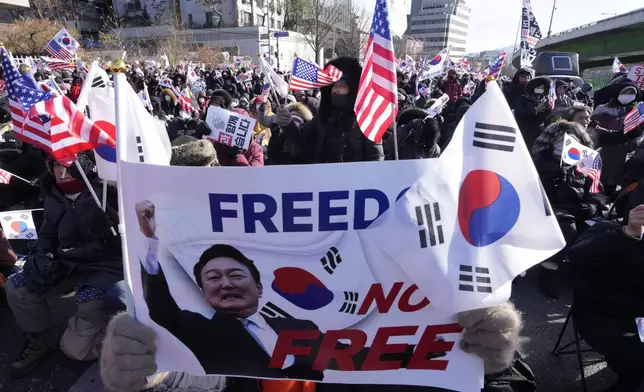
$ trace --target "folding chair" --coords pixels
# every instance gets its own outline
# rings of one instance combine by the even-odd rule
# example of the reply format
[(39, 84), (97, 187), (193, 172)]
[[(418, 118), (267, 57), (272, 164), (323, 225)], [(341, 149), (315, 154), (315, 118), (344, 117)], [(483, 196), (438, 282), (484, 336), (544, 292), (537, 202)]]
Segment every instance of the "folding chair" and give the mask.
[[(582, 353), (591, 352), (595, 351), (591, 349), (581, 349), (580, 341), (582, 340), (572, 318), (572, 306), (568, 313), (558, 338), (552, 352), (556, 356), (572, 354), (576, 354), (579, 367), (582, 384), (582, 388), (583, 392), (587, 392), (586, 381), (584, 371), (584, 364), (582, 356)], [(569, 323), (572, 324), (574, 335), (574, 340), (560, 347), (561, 341)], [(566, 350), (573, 345), (575, 349)]]

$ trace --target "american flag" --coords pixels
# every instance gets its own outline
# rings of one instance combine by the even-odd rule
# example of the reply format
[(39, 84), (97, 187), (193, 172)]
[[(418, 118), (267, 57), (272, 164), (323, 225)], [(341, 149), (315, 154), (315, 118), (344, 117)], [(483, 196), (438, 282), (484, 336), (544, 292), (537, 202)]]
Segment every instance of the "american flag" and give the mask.
[[(602, 166), (602, 161), (600, 153), (595, 153), (594, 156), (590, 155), (589, 158), (583, 160), (577, 165), (576, 170), (590, 178), (591, 178), (592, 182), (589, 192), (595, 194), (601, 193), (599, 188)], [(592, 159), (592, 163), (589, 164), (589, 159)]]
[(329, 65), (323, 70), (315, 65), (296, 57), (293, 66), (291, 83), (290, 86), (291, 90), (304, 90), (322, 87), (333, 83), (340, 79), (342, 72), (334, 66)]
[(162, 86), (170, 89), (176, 97), (178, 101), (182, 111), (189, 113), (193, 112), (198, 114), (201, 112), (196, 108), (195, 108), (187, 97), (179, 92), (173, 84), (169, 78), (163, 78), (158, 84)]
[(69, 62), (73, 60), (76, 52), (79, 46), (78, 42), (69, 34), (65, 28), (62, 28), (45, 47), (44, 50), (55, 58)]
[(41, 56), (42, 60), (47, 63), (47, 64), (51, 70), (73, 70), (77, 67), (74, 64), (65, 60), (61, 60), (56, 58)]
[(549, 88), (548, 101), (548, 105), (551, 110), (554, 109), (557, 98), (556, 89), (556, 84), (554, 80), (551, 80), (551, 82)]
[(357, 96), (354, 108), (358, 123), (365, 136), (375, 142), (380, 142), (387, 128), (392, 125), (398, 109), (395, 59), (393, 43), (390, 29), (388, 5), (386, 0), (376, 0), (375, 10)]
[(265, 83), (263, 87), (263, 91), (262, 95), (264, 96), (268, 96), (270, 89), (270, 83)]
[(0, 169), (0, 184), (9, 184), (12, 176), (12, 174), (6, 170)]
[(70, 157), (79, 152), (94, 148), (101, 144), (106, 144), (115, 148), (114, 135), (109, 135), (82, 114), (68, 98), (63, 96), (53, 97), (51, 93), (30, 88), (25, 85), (24, 79), (18, 72), (3, 46), (0, 50), (2, 57), (2, 65), (7, 84), (13, 128), (17, 138), (37, 146), (56, 159), (68, 161)]
[(640, 102), (632, 111), (630, 111), (627, 115), (624, 120), (624, 133), (626, 134), (634, 129), (644, 121), (644, 102)]
[(501, 52), (495, 59), (492, 64), (489, 73), (485, 76), (490, 77), (494, 77), (492, 78), (497, 79), (499, 78), (506, 58), (507, 54), (506, 52)]

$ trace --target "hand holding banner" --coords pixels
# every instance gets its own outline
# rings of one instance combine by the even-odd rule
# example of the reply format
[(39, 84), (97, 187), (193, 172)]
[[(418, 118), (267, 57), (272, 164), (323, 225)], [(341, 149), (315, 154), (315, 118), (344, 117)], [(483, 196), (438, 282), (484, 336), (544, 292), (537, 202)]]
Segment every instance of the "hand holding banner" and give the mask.
[(213, 133), (207, 137), (216, 142), (227, 146), (240, 148), (247, 151), (251, 142), (256, 122), (256, 120), (218, 107), (210, 106), (207, 112), (206, 122)]

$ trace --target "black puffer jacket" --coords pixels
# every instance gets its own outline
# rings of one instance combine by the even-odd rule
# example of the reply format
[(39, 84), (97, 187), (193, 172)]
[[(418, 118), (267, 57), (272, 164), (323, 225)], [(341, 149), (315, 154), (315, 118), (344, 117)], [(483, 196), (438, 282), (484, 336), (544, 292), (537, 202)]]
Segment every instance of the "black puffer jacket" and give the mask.
[(311, 121), (305, 124), (300, 128), (293, 122), (284, 128), (287, 138), (299, 148), (306, 163), (358, 162), (363, 161), (380, 161), (385, 159), (382, 144), (373, 142), (365, 137), (358, 125), (353, 108), (357, 92), (362, 69), (357, 60), (350, 58), (337, 58), (328, 63), (343, 71), (343, 77), (349, 86), (349, 93), (350, 99), (345, 108), (341, 109), (334, 108), (331, 102), (331, 93), (332, 85), (321, 88), (321, 98), (319, 112)]
[[(546, 77), (538, 77), (528, 82), (525, 89), (526, 93), (522, 96), (520, 102), (514, 107), (516, 120), (528, 149), (531, 149), (534, 142), (545, 128), (547, 120), (550, 114), (549, 108), (539, 113), (534, 109), (547, 99), (550, 89), (551, 79)], [(535, 96), (533, 90), (540, 86), (544, 86), (544, 91), (543, 95)]]
[[(417, 108), (409, 108), (399, 114), (397, 121), (400, 127), (397, 130), (399, 157), (400, 160), (411, 159), (437, 158), (440, 154), (441, 150), (438, 144), (441, 134), (439, 125), (436, 119), (431, 119), (423, 120), (427, 115), (427, 111)], [(385, 156), (387, 160), (395, 160), (395, 150), (394, 139), (392, 135), (384, 143)]]
[(532, 73), (526, 68), (520, 68), (515, 74), (511, 82), (504, 87), (503, 92), (510, 107), (513, 111), (518, 106), (526, 90), (526, 84), (519, 83), (519, 77), (522, 75), (528, 75)]
[(571, 266), (575, 272), (575, 286), (573, 307), (581, 311), (587, 310), (593, 313), (608, 316), (629, 318), (634, 322), (635, 317), (642, 317), (644, 313), (644, 286), (641, 282), (644, 278), (644, 242), (631, 239), (624, 235), (622, 231), (622, 226), (613, 222), (604, 222), (596, 225), (584, 232), (575, 245), (570, 249), (568, 256)]
[[(37, 247), (51, 253), (70, 269), (70, 273), (79, 274), (84, 278), (84, 284), (90, 286), (104, 289), (123, 279), (120, 237), (112, 235), (110, 229), (110, 223), (114, 228), (119, 219), (116, 210), (116, 191), (112, 188), (108, 188), (108, 197), (107, 214), (98, 207), (89, 190), (83, 190), (75, 200), (66, 197), (60, 189), (56, 186), (52, 175), (48, 174), (41, 180), (42, 191), (45, 195), (44, 206), (44, 221), (38, 234)], [(94, 186), (95, 192), (100, 195), (102, 190), (102, 185), (97, 182)]]
[(557, 143), (563, 141), (564, 134), (568, 134), (574, 137), (583, 145), (592, 148), (592, 142), (589, 136), (578, 124), (562, 121), (551, 125), (541, 134), (532, 147), (532, 156), (539, 176), (552, 207), (558, 216), (567, 216), (582, 219), (588, 219), (598, 214), (604, 201), (602, 196), (588, 193), (592, 182), (582, 174), (576, 171), (575, 167), (562, 163), (560, 156), (554, 156), (553, 151)]

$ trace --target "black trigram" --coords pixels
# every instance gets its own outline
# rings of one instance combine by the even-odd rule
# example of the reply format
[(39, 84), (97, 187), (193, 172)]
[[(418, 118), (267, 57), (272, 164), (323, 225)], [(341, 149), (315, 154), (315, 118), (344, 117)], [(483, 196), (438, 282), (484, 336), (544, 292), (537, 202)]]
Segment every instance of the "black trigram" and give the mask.
[(21, 214), (20, 217), (21, 219), (26, 220), (30, 218), (30, 215), (25, 214)]
[(289, 314), (283, 310), (279, 307), (271, 302), (267, 302), (260, 310), (260, 314), (268, 318), (294, 318)]
[(475, 290), (480, 293), (492, 293), (491, 280), (489, 276), (490, 273), (488, 268), (480, 267), (474, 267), (467, 265), (460, 265), (459, 286), (459, 290), (462, 291), (474, 292)]
[(142, 141), (140, 136), (136, 136), (137, 149), (139, 160), (141, 163), (145, 162), (145, 159), (143, 150)]
[(92, 83), (92, 87), (107, 87), (107, 85), (103, 78), (101, 76), (97, 76), (93, 79)]
[(30, 239), (36, 235), (32, 232), (27, 233), (25, 236), (27, 239)]
[(441, 220), (441, 216), (439, 207), (439, 203), (435, 202), (434, 203), (421, 206), (416, 206), (415, 208), (417, 223), (421, 228), (419, 232), (420, 247), (425, 249), (428, 245), (427, 239), (429, 238), (429, 245), (434, 246), (444, 243), (444, 237), (442, 227), (439, 223)]
[(572, 140), (570, 139), (566, 139), (565, 144), (565, 146), (570, 146), (568, 145), (572, 144)]
[(8, 215), (4, 217), (3, 216), (3, 220), (7, 222), (13, 219), (13, 217), (9, 215)]
[(331, 247), (324, 257), (321, 258), (320, 261), (323, 267), (329, 274), (333, 274), (335, 270), (342, 261), (341, 255), (340, 254), (336, 247)]
[(351, 314), (355, 314), (357, 309), (357, 303), (359, 299), (359, 294), (356, 292), (352, 292), (344, 291), (344, 296), (345, 300), (340, 308), (339, 312)]
[(476, 147), (501, 151), (508, 152), (512, 152), (514, 148), (516, 140), (516, 129), (511, 127), (477, 122), (474, 127), (479, 130), (474, 132), (473, 146)]

